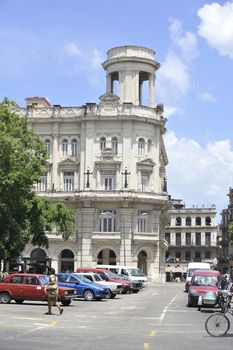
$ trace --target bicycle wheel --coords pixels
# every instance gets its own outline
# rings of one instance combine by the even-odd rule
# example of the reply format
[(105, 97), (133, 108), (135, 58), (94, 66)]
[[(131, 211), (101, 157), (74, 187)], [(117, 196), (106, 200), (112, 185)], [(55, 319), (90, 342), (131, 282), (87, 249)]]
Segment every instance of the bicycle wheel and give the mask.
[(230, 327), (230, 322), (228, 318), (222, 313), (215, 313), (210, 316), (207, 319), (205, 323), (205, 328), (208, 334), (214, 337), (217, 337), (225, 335), (228, 331)]

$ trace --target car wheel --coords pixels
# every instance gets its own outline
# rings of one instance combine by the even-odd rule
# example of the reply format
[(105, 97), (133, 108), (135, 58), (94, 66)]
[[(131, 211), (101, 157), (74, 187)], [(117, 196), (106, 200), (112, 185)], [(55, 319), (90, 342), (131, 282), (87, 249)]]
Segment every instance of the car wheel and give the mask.
[(25, 301), (22, 299), (15, 299), (15, 301), (17, 304), (21, 304)]
[(65, 300), (61, 301), (61, 302), (63, 306), (67, 306), (71, 304), (71, 300)]
[(87, 301), (92, 301), (96, 298), (95, 297), (94, 293), (90, 290), (86, 290), (84, 293), (84, 299)]
[(116, 293), (113, 293), (111, 290), (111, 297), (109, 298), (115, 298), (116, 297)]
[(4, 304), (7, 304), (11, 302), (11, 297), (8, 292), (2, 292), (0, 295), (0, 302)]
[(111, 290), (109, 289), (108, 288), (108, 292), (105, 297), (106, 299), (110, 299), (112, 294)]

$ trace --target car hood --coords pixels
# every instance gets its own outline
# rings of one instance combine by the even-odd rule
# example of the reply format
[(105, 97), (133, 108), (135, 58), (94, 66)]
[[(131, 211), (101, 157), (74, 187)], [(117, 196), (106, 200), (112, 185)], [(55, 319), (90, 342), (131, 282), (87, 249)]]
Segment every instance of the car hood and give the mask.
[(219, 290), (218, 287), (212, 286), (214, 287), (210, 286), (192, 286), (191, 284), (190, 289), (191, 290), (195, 290), (198, 295), (202, 295), (207, 292), (211, 292), (218, 293)]

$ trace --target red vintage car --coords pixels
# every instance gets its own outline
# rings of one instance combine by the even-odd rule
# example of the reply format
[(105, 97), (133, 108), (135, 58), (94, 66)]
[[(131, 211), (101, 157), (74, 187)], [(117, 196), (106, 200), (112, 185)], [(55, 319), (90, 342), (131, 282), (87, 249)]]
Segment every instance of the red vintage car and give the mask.
[[(25, 300), (42, 301), (47, 301), (47, 296), (45, 288), (49, 281), (49, 276), (45, 275), (35, 274), (21, 273), (9, 275), (0, 285), (0, 302), (5, 304), (10, 303), (12, 299), (17, 303), (20, 304)], [(58, 291), (59, 295), (59, 300), (64, 306), (68, 306), (71, 302), (72, 298), (75, 298), (77, 293), (76, 289), (65, 287), (59, 287)]]

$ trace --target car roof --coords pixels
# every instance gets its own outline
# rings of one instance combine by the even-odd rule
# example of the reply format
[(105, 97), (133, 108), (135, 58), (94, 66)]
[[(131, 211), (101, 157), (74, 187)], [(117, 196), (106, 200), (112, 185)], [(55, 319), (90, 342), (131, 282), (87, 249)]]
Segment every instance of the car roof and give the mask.
[(198, 270), (194, 272), (193, 275), (194, 276), (221, 276), (221, 273), (219, 271), (215, 270)]
[(107, 270), (103, 268), (104, 269), (98, 268), (92, 268), (86, 267), (88, 268), (83, 267), (85, 268), (81, 267), (83, 268), (77, 268), (76, 271), (82, 272), (86, 273), (84, 272), (108, 272), (108, 270)]

